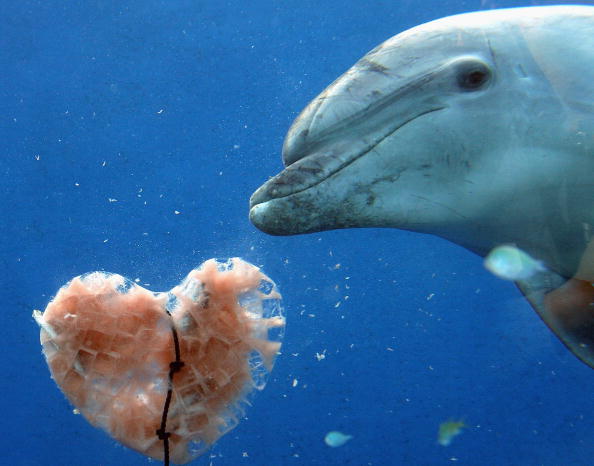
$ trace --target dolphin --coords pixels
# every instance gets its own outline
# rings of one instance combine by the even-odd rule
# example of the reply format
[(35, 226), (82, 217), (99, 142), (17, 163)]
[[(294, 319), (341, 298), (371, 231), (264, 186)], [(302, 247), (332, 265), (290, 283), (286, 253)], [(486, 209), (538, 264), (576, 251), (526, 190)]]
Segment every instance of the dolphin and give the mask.
[(286, 168), (261, 186), (250, 198), (250, 220), (257, 228), (272, 235), (293, 235), (334, 229), (360, 227), (392, 227), (437, 235), (460, 245), (484, 257), (500, 244), (512, 245), (544, 265), (533, 274), (515, 282), (554, 334), (582, 361), (594, 368), (594, 6), (560, 5), (474, 12), (439, 19), (400, 33), (369, 52), (310, 103), (297, 118), (286, 135), (282, 156)]

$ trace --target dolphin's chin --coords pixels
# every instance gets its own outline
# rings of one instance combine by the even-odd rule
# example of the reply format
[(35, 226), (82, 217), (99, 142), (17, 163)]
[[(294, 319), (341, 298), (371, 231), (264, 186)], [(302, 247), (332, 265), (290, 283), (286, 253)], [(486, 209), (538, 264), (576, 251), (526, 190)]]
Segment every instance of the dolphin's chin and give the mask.
[(316, 232), (330, 229), (341, 228), (340, 226), (322, 225), (319, 218), (311, 218), (309, 214), (296, 216), (294, 212), (309, 212), (315, 217), (314, 213), (320, 212), (316, 205), (318, 186), (326, 180), (344, 169), (353, 162), (366, 154), (368, 150), (360, 153), (343, 151), (340, 156), (332, 153), (317, 153), (309, 155), (290, 165), (259, 188), (251, 197), (249, 217), (252, 224), (265, 233), (273, 235), (291, 235)]
[(250, 222), (260, 230), (268, 234), (278, 236), (287, 236), (311, 233), (330, 230), (368, 226), (360, 223), (359, 219), (351, 218), (339, 209), (323, 209), (322, 214), (317, 207), (318, 197), (318, 189), (313, 189), (281, 198), (272, 199), (252, 206), (249, 213)]
[(249, 213), (249, 218), (252, 224), (265, 233), (276, 236), (286, 236), (303, 233), (300, 231), (294, 231), (291, 223), (284, 222), (274, 214), (281, 209), (279, 204), (284, 203), (284, 201), (275, 199), (269, 201), (257, 204), (251, 207)]

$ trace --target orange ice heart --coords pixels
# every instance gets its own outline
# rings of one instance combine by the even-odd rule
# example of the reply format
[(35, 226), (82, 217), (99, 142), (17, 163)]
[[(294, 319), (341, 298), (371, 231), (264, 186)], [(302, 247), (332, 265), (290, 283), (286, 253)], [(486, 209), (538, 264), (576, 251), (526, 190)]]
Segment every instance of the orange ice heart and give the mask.
[(41, 328), (41, 343), (53, 378), (67, 397), (91, 424), (102, 428), (123, 444), (153, 458), (183, 464), (201, 454), (221, 436), (233, 428), (243, 415), (243, 403), (253, 389), (262, 389), (280, 346), (284, 325), (279, 294), (273, 282), (256, 267), (235, 257), (225, 264), (210, 259), (190, 273), (181, 284), (168, 292), (154, 293), (131, 282), (120, 275), (97, 272), (77, 277), (61, 289), (42, 314), (36, 310), (33, 315)]

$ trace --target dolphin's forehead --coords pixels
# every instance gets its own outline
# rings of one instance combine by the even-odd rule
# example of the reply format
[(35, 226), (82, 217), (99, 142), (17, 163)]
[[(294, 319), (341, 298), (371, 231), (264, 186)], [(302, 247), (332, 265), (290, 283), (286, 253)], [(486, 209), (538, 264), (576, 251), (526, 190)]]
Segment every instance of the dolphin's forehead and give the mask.
[(571, 43), (572, 50), (578, 47), (578, 55), (583, 55), (583, 49), (590, 55), (593, 46), (592, 19), (594, 15), (594, 9), (590, 6), (568, 5), (559, 6), (511, 8), (460, 14), (438, 19), (409, 29), (396, 35), (374, 48), (341, 77), (334, 82), (325, 92), (333, 88), (342, 81), (350, 79), (360, 79), (372, 85), (373, 81), (365, 73), (378, 73), (386, 77), (415, 78), (425, 69), (430, 69), (457, 55), (466, 53), (479, 55), (485, 58), (505, 58), (506, 53), (518, 56), (518, 49), (527, 48), (533, 54), (537, 49), (541, 55), (557, 55), (557, 49), (567, 52), (567, 33), (583, 39)]
[(509, 8), (472, 12), (444, 17), (411, 28), (387, 40), (377, 48), (394, 44), (411, 38), (415, 41), (424, 40), (432, 34), (444, 36), (450, 35), (457, 31), (468, 33), (481, 33), (488, 36), (507, 35), (506, 29), (518, 27), (525, 31), (542, 29), (547, 30), (551, 25), (561, 30), (576, 27), (574, 21), (585, 20), (584, 25), (591, 25), (593, 13), (592, 6), (568, 5), (558, 5), (554, 6), (530, 7)]
[[(592, 95), (594, 68), (592, 64), (592, 53), (594, 49), (594, 7), (582, 5), (559, 5), (555, 6), (511, 8), (468, 13), (446, 17), (417, 26), (392, 37), (371, 51), (365, 58), (383, 63), (387, 68), (400, 68), (400, 72), (413, 74), (426, 63), (434, 63), (457, 54), (476, 54), (485, 59), (491, 58), (499, 73), (517, 73), (518, 67), (533, 68), (522, 71), (527, 73), (540, 74), (553, 86), (561, 99), (590, 105), (587, 111), (594, 111)], [(402, 60), (408, 60), (411, 66), (408, 71), (402, 70)], [(508, 80), (506, 86), (511, 84)]]

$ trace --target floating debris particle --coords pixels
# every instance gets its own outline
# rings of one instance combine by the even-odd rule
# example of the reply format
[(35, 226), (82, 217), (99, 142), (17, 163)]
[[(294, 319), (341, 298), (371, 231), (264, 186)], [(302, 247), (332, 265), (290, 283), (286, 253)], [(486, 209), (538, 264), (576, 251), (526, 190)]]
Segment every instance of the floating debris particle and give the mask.
[(330, 431), (325, 436), (324, 440), (327, 445), (331, 447), (339, 447), (343, 445), (354, 437), (351, 435), (345, 434), (339, 431)]
[(324, 349), (322, 353), (320, 353), (316, 352), (315, 356), (318, 361), (325, 359), (326, 355), (326, 349)]
[(447, 446), (451, 444), (453, 438), (460, 434), (466, 426), (463, 421), (458, 421), (450, 420), (440, 424), (438, 432), (438, 443), (443, 446)]

